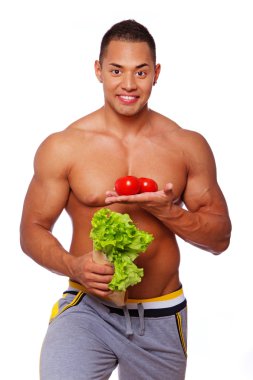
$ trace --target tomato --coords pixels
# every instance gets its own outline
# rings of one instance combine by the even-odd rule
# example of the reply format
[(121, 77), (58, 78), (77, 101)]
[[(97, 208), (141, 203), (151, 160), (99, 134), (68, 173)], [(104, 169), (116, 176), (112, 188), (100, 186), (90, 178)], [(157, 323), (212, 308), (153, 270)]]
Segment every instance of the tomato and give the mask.
[(158, 186), (156, 182), (152, 179), (148, 178), (139, 178), (140, 188), (139, 193), (148, 192), (156, 192), (158, 190)]
[(134, 195), (138, 193), (139, 193), (140, 188), (140, 184), (138, 178), (134, 176), (124, 176), (126, 177), (122, 177), (116, 180), (115, 185), (115, 189), (118, 195)]

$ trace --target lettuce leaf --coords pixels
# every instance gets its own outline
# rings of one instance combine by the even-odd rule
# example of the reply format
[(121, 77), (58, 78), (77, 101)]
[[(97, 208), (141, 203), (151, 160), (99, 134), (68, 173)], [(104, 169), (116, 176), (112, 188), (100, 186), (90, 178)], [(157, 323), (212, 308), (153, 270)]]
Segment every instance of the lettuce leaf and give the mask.
[(104, 252), (108, 259), (114, 266), (115, 272), (112, 280), (109, 284), (110, 290), (125, 291), (127, 287), (139, 283), (144, 274), (143, 269), (136, 266), (133, 261), (137, 258), (140, 253), (145, 252), (148, 246), (154, 239), (153, 235), (145, 231), (139, 230), (135, 225), (129, 215), (111, 211), (110, 209), (104, 208), (97, 211), (94, 215), (91, 222), (92, 226), (90, 236), (93, 241), (93, 245), (95, 250)]

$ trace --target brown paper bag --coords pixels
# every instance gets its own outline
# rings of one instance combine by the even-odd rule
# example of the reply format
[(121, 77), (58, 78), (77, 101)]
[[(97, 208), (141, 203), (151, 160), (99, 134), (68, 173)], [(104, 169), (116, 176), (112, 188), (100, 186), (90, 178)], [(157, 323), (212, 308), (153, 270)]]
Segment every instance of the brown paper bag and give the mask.
[[(115, 291), (110, 295), (105, 298), (115, 303), (118, 306), (122, 306), (126, 304), (127, 298), (127, 291)], [(100, 251), (93, 250), (93, 259), (95, 263), (102, 264), (109, 263), (109, 261), (104, 253)]]

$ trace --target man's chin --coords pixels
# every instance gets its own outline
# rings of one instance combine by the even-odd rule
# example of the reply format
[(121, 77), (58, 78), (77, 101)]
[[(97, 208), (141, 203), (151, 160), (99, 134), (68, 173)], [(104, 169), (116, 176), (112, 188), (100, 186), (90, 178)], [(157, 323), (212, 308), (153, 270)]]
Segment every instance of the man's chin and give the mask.
[(133, 117), (138, 115), (144, 111), (147, 108), (145, 104), (143, 107), (121, 107), (114, 110), (120, 115), (128, 117)]

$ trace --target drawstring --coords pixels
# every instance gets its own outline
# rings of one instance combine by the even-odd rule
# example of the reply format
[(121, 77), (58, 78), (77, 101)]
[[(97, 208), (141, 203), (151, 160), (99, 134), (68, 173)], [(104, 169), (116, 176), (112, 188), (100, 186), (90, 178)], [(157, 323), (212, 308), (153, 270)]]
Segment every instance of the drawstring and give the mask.
[(144, 308), (142, 303), (139, 303), (137, 304), (139, 317), (140, 322), (139, 335), (142, 336), (144, 335), (145, 329), (144, 311)]
[(126, 305), (124, 305), (123, 310), (124, 310), (124, 314), (126, 322), (126, 335), (128, 336), (133, 335), (133, 333), (131, 321), (130, 315), (128, 309)]
[[(140, 324), (139, 329), (139, 335), (142, 336), (144, 335), (145, 331), (144, 309), (144, 308), (142, 303), (138, 303), (137, 305), (139, 317)], [(126, 335), (129, 336), (133, 335), (133, 331), (132, 327), (131, 318), (127, 307), (126, 304), (123, 308), (125, 318), (126, 322)]]

